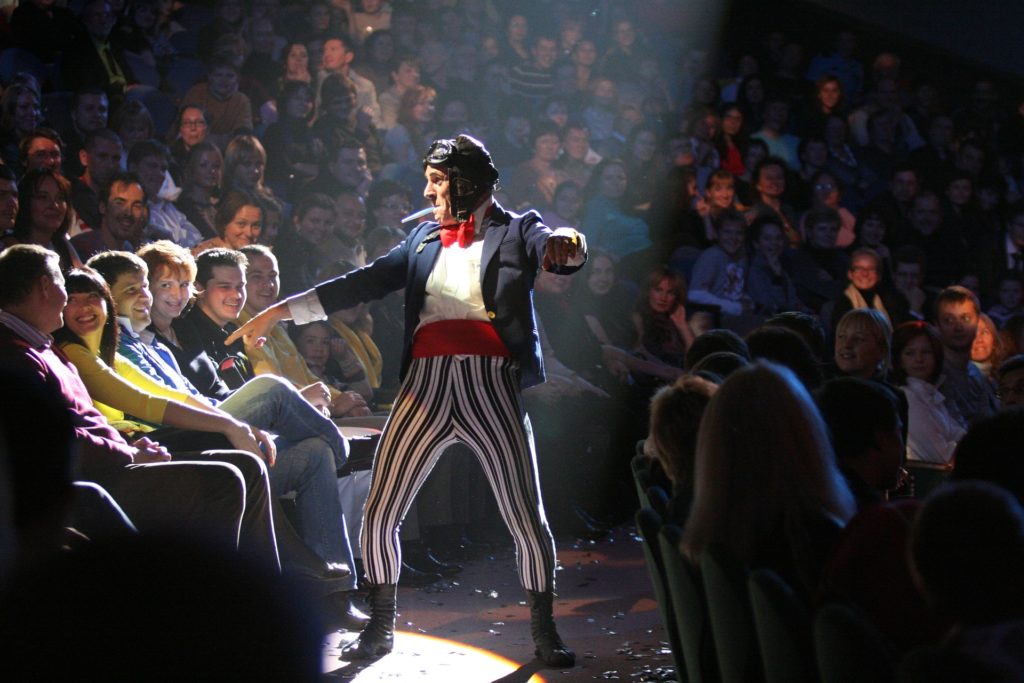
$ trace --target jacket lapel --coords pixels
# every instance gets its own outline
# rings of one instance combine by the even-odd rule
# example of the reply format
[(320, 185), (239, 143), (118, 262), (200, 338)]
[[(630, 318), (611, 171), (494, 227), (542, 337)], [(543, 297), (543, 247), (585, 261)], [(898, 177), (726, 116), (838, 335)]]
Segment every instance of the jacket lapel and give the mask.
[(440, 252), (441, 246), (439, 236), (440, 228), (436, 227), (427, 232), (415, 249), (414, 268), (410, 284), (418, 290), (424, 290), (428, 279)]
[(482, 283), (491, 261), (497, 253), (499, 246), (506, 236), (508, 229), (508, 223), (504, 220), (499, 222), (496, 218), (504, 218), (506, 215), (499, 205), (495, 204), (495, 208), (490, 217), (485, 219), (486, 229), (484, 236), (484, 242), (481, 257), (480, 275)]

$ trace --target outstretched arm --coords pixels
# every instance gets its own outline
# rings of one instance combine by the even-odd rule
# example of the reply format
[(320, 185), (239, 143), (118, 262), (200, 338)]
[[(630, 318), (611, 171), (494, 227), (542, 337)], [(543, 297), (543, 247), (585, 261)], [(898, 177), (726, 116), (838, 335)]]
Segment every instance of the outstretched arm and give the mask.
[(230, 334), (225, 341), (225, 345), (229, 345), (242, 338), (246, 347), (253, 346), (258, 348), (264, 345), (273, 328), (279, 323), (291, 319), (292, 315), (289, 308), (290, 298), (279, 302), (259, 313)]

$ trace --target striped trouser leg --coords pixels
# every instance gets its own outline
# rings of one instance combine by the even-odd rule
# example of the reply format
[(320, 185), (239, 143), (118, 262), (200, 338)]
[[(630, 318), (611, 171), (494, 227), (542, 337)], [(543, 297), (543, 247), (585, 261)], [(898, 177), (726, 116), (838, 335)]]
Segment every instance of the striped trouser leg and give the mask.
[(542, 507), (532, 437), (519, 393), (517, 370), (513, 362), (505, 358), (446, 356), (414, 360), (390, 416), (376, 454), (372, 481), (364, 513), (361, 539), (364, 565), (371, 583), (397, 583), (401, 563), (398, 538), (398, 528), (412, 501), (440, 454), (449, 446), (461, 440), (476, 453), (496, 497), (499, 509), (514, 538), (521, 579), (527, 590), (542, 591), (553, 588), (554, 566), (554, 545)]

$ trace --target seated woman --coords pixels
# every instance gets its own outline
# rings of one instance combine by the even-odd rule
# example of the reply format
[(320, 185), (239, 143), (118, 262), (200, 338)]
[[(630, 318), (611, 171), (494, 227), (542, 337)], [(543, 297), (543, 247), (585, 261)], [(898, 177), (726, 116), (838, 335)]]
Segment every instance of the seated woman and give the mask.
[(625, 196), (628, 178), (625, 162), (617, 159), (605, 159), (595, 169), (585, 191), (584, 214), (581, 223), (582, 230), (586, 235), (590, 246), (605, 249), (617, 257), (621, 258), (649, 249), (651, 242), (648, 226), (642, 219), (628, 213)]
[(268, 165), (266, 171), (267, 181), (285, 197), (294, 201), (305, 186), (315, 178), (319, 170), (318, 159), (324, 153), (309, 127), (314, 111), (314, 92), (308, 83), (293, 81), (285, 83), (277, 99), (278, 121), (268, 127), (263, 137), (267, 155)]
[(852, 253), (847, 277), (849, 282), (842, 295), (832, 303), (832, 324), (833, 329), (848, 311), (855, 309), (874, 309), (883, 315), (892, 325), (896, 314), (907, 309), (906, 302), (894, 301), (894, 297), (901, 297), (898, 293), (891, 294), (882, 287), (884, 263), (879, 254), (870, 248), (859, 248)]
[(62, 271), (82, 265), (81, 259), (70, 242), (68, 232), (75, 220), (70, 182), (58, 172), (43, 168), (28, 171), (18, 182), (18, 211), (12, 232), (2, 238), (4, 247), (16, 244), (37, 244), (58, 253)]
[(771, 364), (758, 363), (735, 371), (716, 392), (703, 417), (696, 450), (694, 500), (684, 532), (682, 550), (694, 562), (709, 545), (719, 545), (751, 568), (766, 567), (774, 570), (806, 598), (814, 594), (829, 547), (855, 510), (853, 498), (837, 467), (827, 429), (809, 394), (790, 371)]
[(216, 248), (224, 248), (236, 250), (259, 241), (263, 227), (263, 211), (256, 196), (237, 191), (230, 191), (218, 202), (214, 227), (217, 233), (217, 237), (205, 240), (193, 248), (192, 252), (194, 257), (205, 251)]
[(908, 428), (907, 459), (944, 465), (950, 463), (957, 444), (966, 431), (949, 412), (937, 383), (941, 375), (944, 358), (942, 344), (937, 331), (930, 325), (922, 321), (913, 321), (898, 325), (893, 336), (893, 378), (902, 388), (908, 403)]
[(672, 385), (664, 387), (655, 395), (650, 404), (650, 431), (644, 446), (645, 454), (655, 457), (671, 483), (669, 511), (672, 523), (684, 525), (693, 498), (694, 482), (694, 465), (699, 427), (707, 405), (719, 387), (702, 377), (683, 375)]
[(223, 157), (218, 147), (211, 142), (203, 141), (196, 144), (187, 152), (183, 167), (183, 175), (184, 183), (182, 193), (174, 204), (200, 232), (205, 239), (217, 238), (216, 214), (223, 174)]
[(866, 308), (857, 308), (846, 313), (839, 321), (835, 329), (835, 340), (834, 363), (839, 374), (883, 381), (889, 369), (892, 328), (885, 316), (877, 310)]
[(658, 267), (649, 275), (644, 293), (638, 302), (632, 317), (637, 341), (632, 354), (613, 347), (604, 347), (610, 351), (617, 351), (616, 358), (625, 364), (638, 382), (650, 386), (673, 380), (683, 374), (685, 355), (695, 336), (687, 319), (686, 303), (686, 284), (680, 276), (664, 267)]
[(636, 287), (619, 279), (616, 272), (617, 260), (607, 252), (597, 249), (591, 249), (589, 257), (588, 269), (584, 279), (573, 280), (572, 304), (583, 316), (594, 336), (603, 344), (609, 344), (625, 348), (632, 348), (636, 332), (632, 322), (631, 313), (637, 298)]
[(977, 331), (971, 349), (971, 361), (994, 387), (997, 383), (998, 370), (1006, 356), (1005, 346), (1001, 335), (992, 318), (984, 313), (980, 313)]
[[(208, 114), (202, 105), (190, 103), (185, 103), (180, 108), (171, 129), (168, 143), (175, 163), (180, 169), (188, 166), (188, 157), (193, 148), (206, 141), (208, 130)], [(220, 150), (211, 140), (210, 144)]]

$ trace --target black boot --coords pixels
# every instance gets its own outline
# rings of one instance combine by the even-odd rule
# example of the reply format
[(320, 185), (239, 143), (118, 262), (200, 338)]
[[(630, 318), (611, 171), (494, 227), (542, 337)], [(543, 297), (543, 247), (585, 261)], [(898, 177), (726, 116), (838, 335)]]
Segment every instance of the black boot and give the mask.
[(554, 668), (567, 668), (575, 665), (575, 655), (562, 641), (556, 630), (553, 618), (553, 595), (552, 591), (536, 592), (527, 590), (527, 594), (531, 612), (531, 634), (536, 646), (535, 655), (548, 666)]
[(354, 591), (337, 591), (327, 595), (324, 600), (327, 613), (326, 617), (327, 625), (332, 629), (342, 629), (348, 631), (360, 631), (368, 625), (370, 618), (362, 612), (353, 604), (351, 598)]
[(396, 614), (396, 594), (397, 586), (393, 584), (370, 584), (368, 598), (370, 609), (370, 620), (357, 639), (342, 650), (341, 660), (348, 661), (378, 658), (391, 652), (393, 645), (393, 639)]

